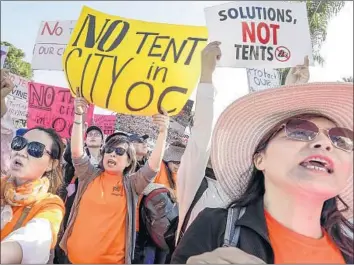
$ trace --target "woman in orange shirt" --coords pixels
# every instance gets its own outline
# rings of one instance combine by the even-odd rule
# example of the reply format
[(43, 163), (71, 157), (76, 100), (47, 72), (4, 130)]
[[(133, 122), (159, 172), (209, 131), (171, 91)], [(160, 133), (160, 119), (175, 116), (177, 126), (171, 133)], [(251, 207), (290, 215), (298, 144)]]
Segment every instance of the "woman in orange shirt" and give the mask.
[(27, 131), (23, 136), (17, 136), (12, 140), (11, 147), (11, 155), (10, 166), (7, 176), (1, 177), (1, 263), (45, 264), (53, 258), (50, 254), (52, 253), (57, 240), (57, 236), (64, 213), (64, 206), (62, 201), (59, 197), (55, 195), (62, 180), (60, 162), (63, 150), (63, 145), (61, 139), (54, 130), (38, 127)]
[[(188, 229), (174, 252), (172, 263), (212, 263), (216, 264), (255, 263), (281, 264), (286, 263), (353, 263), (353, 235), (344, 229), (353, 232), (353, 224), (347, 220), (353, 217), (353, 85), (348, 83), (310, 83), (284, 86), (251, 93), (235, 101), (220, 116), (213, 133), (211, 157), (216, 177), (232, 203), (229, 209), (204, 209)], [(307, 63), (303, 69), (295, 69), (301, 79), (301, 71), (309, 68)]]
[(75, 100), (75, 119), (72, 132), (71, 151), (76, 174), (79, 180), (79, 187), (74, 201), (66, 230), (61, 241), (60, 246), (68, 256), (68, 262), (84, 264), (88, 263), (123, 264), (130, 264), (134, 255), (135, 239), (135, 210), (138, 196), (152, 180), (158, 172), (165, 148), (169, 119), (166, 113), (153, 116), (153, 121), (159, 128), (159, 133), (155, 147), (147, 163), (135, 173), (135, 168), (137, 163), (134, 146), (125, 138), (115, 137), (110, 138), (103, 148), (102, 157), (99, 168), (94, 167), (90, 162), (88, 157), (84, 152), (82, 132), (83, 116), (87, 109), (87, 102), (78, 96)]

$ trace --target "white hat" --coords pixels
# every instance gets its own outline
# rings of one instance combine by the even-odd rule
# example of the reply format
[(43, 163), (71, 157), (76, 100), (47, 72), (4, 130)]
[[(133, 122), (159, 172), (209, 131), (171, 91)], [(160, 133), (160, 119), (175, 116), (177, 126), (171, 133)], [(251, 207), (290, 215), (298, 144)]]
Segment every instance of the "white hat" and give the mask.
[[(221, 186), (229, 197), (231, 201), (235, 201), (245, 192), (251, 176), (246, 176), (248, 171), (253, 166), (253, 156), (257, 146), (264, 136), (278, 124), (283, 121), (296, 115), (305, 114), (319, 114), (329, 118), (336, 122), (339, 127), (353, 129), (353, 84), (349, 83), (309, 83), (306, 84), (286, 86), (264, 90), (252, 93), (240, 98), (231, 104), (220, 116), (215, 127), (213, 134), (211, 155), (213, 168), (216, 176)], [(340, 194), (341, 198), (346, 202), (350, 209), (343, 213), (349, 220), (353, 215), (353, 180), (352, 178), (348, 180), (347, 188)], [(341, 210), (344, 206), (340, 203), (339, 207)]]

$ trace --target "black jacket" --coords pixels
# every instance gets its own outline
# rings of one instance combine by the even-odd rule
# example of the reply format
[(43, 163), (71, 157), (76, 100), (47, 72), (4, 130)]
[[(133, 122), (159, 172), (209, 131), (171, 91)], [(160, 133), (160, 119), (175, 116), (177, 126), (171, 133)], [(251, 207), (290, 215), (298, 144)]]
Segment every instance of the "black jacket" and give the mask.
[[(185, 264), (190, 257), (215, 250), (223, 245), (228, 212), (227, 209), (217, 208), (205, 208), (198, 216), (192, 224), (187, 230), (181, 241), (174, 252), (171, 263), (176, 264)], [(239, 242), (238, 248), (265, 261), (268, 264), (274, 264), (274, 256), (268, 235), (264, 211), (263, 199), (253, 204), (248, 206), (244, 215), (237, 221), (237, 225), (241, 226)], [(347, 263), (353, 263), (353, 259), (343, 254), (343, 256)]]

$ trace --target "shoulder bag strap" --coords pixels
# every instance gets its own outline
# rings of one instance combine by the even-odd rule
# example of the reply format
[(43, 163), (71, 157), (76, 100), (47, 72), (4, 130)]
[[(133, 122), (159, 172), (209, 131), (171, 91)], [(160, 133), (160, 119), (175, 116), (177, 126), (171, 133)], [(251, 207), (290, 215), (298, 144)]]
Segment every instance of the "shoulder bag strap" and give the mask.
[(15, 226), (13, 230), (14, 231), (20, 228), (22, 225), (24, 221), (28, 215), (31, 209), (32, 209), (32, 205), (28, 205), (30, 206), (26, 206), (23, 211)]
[(234, 207), (230, 207), (228, 210), (227, 222), (225, 231), (224, 242), (223, 247), (236, 247), (238, 243), (240, 234), (240, 226), (236, 226), (236, 221), (240, 219), (243, 215), (245, 213), (246, 209), (245, 207), (241, 208)]

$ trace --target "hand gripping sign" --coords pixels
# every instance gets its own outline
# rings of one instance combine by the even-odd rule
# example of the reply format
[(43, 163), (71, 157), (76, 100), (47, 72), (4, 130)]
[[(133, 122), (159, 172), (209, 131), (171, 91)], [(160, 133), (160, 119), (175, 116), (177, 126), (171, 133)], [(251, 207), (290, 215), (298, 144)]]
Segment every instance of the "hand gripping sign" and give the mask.
[(108, 15), (89, 8), (84, 7), (74, 29), (69, 43), (63, 55), (63, 66), (72, 94), (79, 88), (84, 98), (97, 106), (121, 113), (137, 115), (151, 115), (161, 112), (162, 108), (166, 109), (171, 116), (178, 114), (185, 104), (196, 85), (200, 74), (200, 58), (202, 49), (207, 45), (207, 27), (174, 25), (148, 22)]

